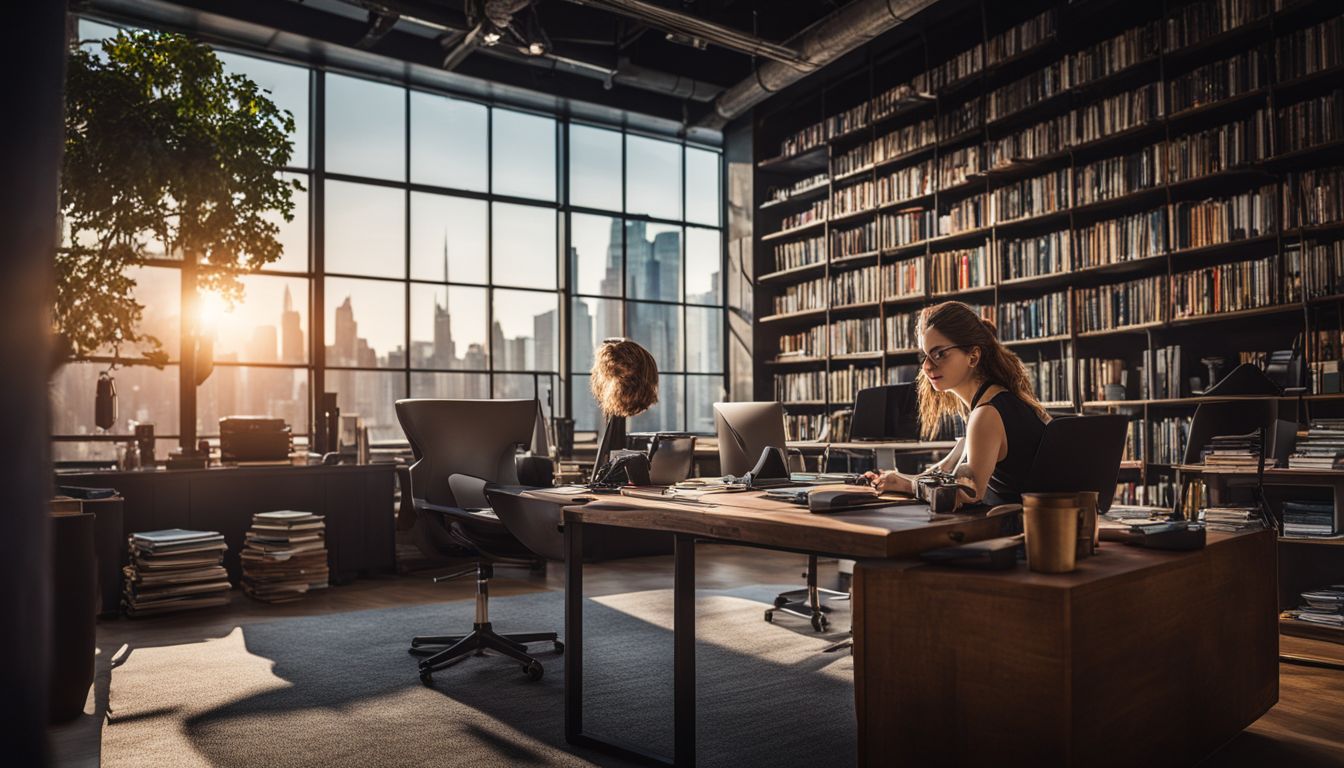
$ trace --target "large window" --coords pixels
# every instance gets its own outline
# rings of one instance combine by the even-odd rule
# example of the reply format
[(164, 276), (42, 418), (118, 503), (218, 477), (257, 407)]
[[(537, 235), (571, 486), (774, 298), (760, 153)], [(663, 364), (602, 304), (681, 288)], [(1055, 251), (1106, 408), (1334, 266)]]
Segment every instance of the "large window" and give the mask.
[[(230, 52), (222, 55), (227, 69), (249, 75), (295, 116), (294, 156), (285, 176), (301, 182), (292, 223), (279, 221), (282, 258), (245, 280), (245, 298), (234, 307), (203, 296), (203, 317), (214, 341), (215, 370), (196, 391), (196, 424), (202, 437), (217, 436), (219, 418), (240, 413), (282, 416), (302, 438), (312, 430), (314, 404), (320, 391), (336, 392), (342, 414), (357, 414), (375, 439), (400, 439), (393, 403), (399, 397), (540, 397), (549, 413), (572, 415), (580, 432), (601, 426), (587, 382), (595, 347), (607, 336), (630, 336), (650, 348), (660, 367), (660, 403), (630, 428), (713, 431), (711, 403), (724, 397), (719, 151), (349, 76)], [(112, 435), (130, 435), (134, 423), (154, 423), (165, 453), (178, 433), (180, 278), (172, 254), (160, 254), (134, 273), (145, 312), (143, 327), (163, 341), (171, 363), (162, 370), (135, 364), (115, 370), (121, 413)], [(108, 358), (65, 366), (52, 383), (58, 459), (105, 459), (115, 444), (92, 426), (96, 376), (112, 361)], [(106, 37), (113, 28), (81, 20), (81, 38)]]

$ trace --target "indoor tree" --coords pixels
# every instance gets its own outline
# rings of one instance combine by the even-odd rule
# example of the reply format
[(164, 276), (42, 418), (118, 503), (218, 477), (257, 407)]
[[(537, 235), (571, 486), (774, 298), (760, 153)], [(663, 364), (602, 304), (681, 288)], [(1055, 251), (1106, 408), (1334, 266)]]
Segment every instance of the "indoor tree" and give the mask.
[(60, 201), (66, 244), (56, 255), (55, 331), (64, 342), (67, 359), (87, 359), (111, 352), (115, 365), (124, 347), (141, 349), (142, 361), (162, 367), (169, 357), (159, 341), (138, 328), (144, 306), (134, 298), (135, 281), (127, 272), (149, 254), (151, 243), (181, 264), (181, 445), (185, 454), (194, 451), (196, 386), (205, 378), (198, 373), (199, 290), (215, 291), (229, 304), (242, 296), (241, 274), (261, 267), (282, 255), (274, 214), (292, 221), (293, 192), (303, 187), (279, 176), (292, 154), (293, 116), (275, 105), (258, 85), (243, 75), (227, 73), (211, 47), (178, 34), (136, 30), (103, 40), (99, 52), (75, 46), (68, 55), (64, 152)]

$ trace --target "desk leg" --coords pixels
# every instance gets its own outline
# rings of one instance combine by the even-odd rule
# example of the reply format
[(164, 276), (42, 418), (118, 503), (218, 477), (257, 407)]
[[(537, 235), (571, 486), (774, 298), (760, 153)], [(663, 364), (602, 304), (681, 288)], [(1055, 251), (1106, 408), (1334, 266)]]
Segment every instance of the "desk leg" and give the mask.
[(583, 594), (582, 524), (575, 520), (564, 523), (564, 536), (566, 551), (566, 570), (564, 618), (566, 650), (564, 658), (564, 726), (566, 741), (572, 744), (578, 743), (582, 734), (582, 666), (583, 644), (582, 608)]
[(674, 765), (690, 767), (695, 765), (696, 724), (695, 637), (695, 540), (693, 536), (678, 534), (675, 539), (674, 555)]

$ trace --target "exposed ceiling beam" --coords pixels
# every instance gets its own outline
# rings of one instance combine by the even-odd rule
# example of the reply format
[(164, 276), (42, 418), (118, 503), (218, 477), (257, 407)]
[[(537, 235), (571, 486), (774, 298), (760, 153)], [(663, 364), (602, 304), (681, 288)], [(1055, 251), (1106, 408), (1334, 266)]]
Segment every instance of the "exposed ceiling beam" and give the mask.
[(378, 43), (395, 25), (399, 19), (399, 15), (369, 11), (369, 25), (363, 37), (354, 45), (358, 48), (368, 50)]

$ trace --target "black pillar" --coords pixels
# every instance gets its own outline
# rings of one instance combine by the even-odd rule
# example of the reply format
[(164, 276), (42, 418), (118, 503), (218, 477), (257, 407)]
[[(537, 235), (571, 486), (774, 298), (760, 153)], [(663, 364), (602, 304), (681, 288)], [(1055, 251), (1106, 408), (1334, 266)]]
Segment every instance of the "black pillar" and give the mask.
[(0, 142), (0, 172), (6, 181), (0, 185), (0, 364), (6, 369), (0, 379), (0, 577), (0, 605), (7, 629), (0, 633), (0, 752), (7, 764), (38, 765), (45, 761), (50, 611), (51, 606), (47, 502), (52, 493), (48, 389), (51, 372), (51, 305), (54, 288), (52, 263), (57, 234), (58, 185), (63, 133), (62, 122), (66, 29), (65, 3), (55, 0), (10, 4), (6, 23), (16, 32), (1, 49), (0, 103), (4, 103), (7, 139)]

